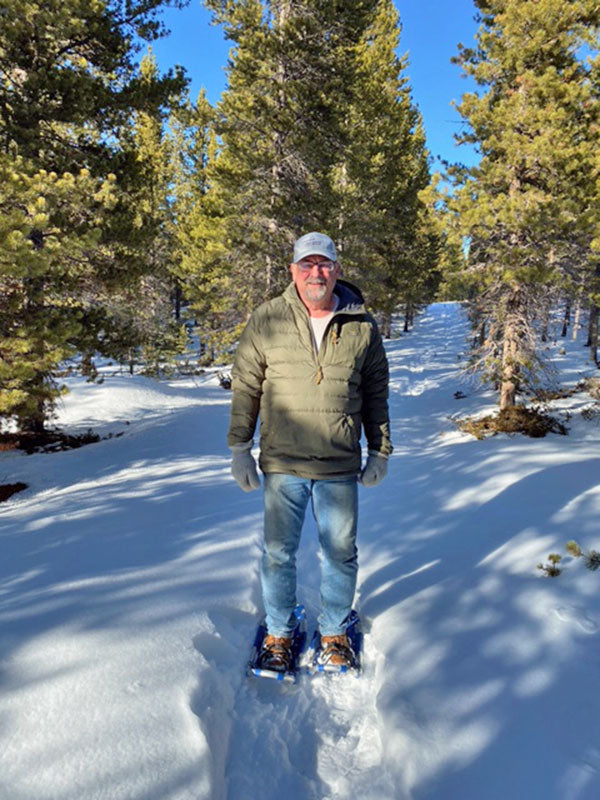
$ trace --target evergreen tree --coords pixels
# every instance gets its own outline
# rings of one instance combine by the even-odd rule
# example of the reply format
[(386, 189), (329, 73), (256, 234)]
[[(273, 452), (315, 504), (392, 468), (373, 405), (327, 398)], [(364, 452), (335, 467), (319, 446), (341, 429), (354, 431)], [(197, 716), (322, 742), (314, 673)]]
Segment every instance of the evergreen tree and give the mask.
[(365, 30), (356, 49), (356, 72), (352, 88), (353, 98), (346, 119), (348, 142), (336, 171), (339, 213), (338, 222), (338, 237), (349, 273), (357, 272), (367, 292), (370, 305), (383, 314), (384, 330), (389, 336), (391, 316), (398, 305), (404, 305), (408, 321), (421, 302), (432, 300), (437, 284), (437, 237), (426, 206), (418, 194), (429, 184), (428, 158), (421, 116), (413, 103), (406, 75), (407, 57), (397, 57), (401, 29), (398, 14), (391, 0), (379, 0), (372, 22)]
[(435, 173), (428, 187), (420, 192), (420, 199), (427, 209), (427, 219), (429, 226), (433, 228), (437, 251), (437, 268), (439, 280), (437, 284), (436, 297), (443, 301), (467, 300), (474, 295), (474, 278), (467, 273), (462, 231), (456, 215), (450, 209), (448, 203), (448, 187), (441, 188), (442, 177), (440, 173)]
[(336, 213), (331, 183), (332, 168), (341, 161), (347, 141), (345, 122), (355, 71), (354, 50), (370, 20), (374, 1), (341, 4), (330, 2), (304, 2), (247, 0), (223, 3), (210, 1), (208, 5), (215, 11), (216, 19), (225, 26), (226, 35), (236, 43), (231, 54), (228, 86), (217, 109), (216, 131), (220, 141), (217, 157), (210, 166), (204, 230), (207, 257), (198, 267), (218, 299), (228, 296), (228, 305), (238, 323), (260, 301), (280, 291), (289, 279), (287, 266), (293, 241), (304, 231), (315, 228), (335, 235)]
[(541, 289), (560, 280), (560, 266), (572, 234), (591, 237), (597, 224), (594, 180), (597, 146), (598, 105), (589, 62), (580, 56), (582, 44), (596, 50), (600, 8), (595, 0), (536, 0), (475, 0), (481, 21), (475, 49), (461, 49), (457, 60), (485, 91), (464, 95), (458, 109), (470, 128), (459, 140), (477, 145), (482, 157), (479, 166), (458, 172), (460, 187), (450, 204), (459, 216), (463, 234), (471, 241), (470, 269), (479, 276), (480, 305), (490, 322), (479, 362), (500, 387), (500, 408), (508, 408), (535, 374), (537, 361), (536, 327)]
[[(144, 363), (147, 374), (159, 374), (161, 361), (177, 353), (180, 344), (184, 339), (182, 329), (172, 313), (172, 304), (179, 275), (174, 197), (179, 155), (174, 135), (165, 130), (163, 114), (159, 107), (134, 113), (129, 129), (121, 134), (120, 144), (131, 160), (136, 162), (136, 179), (128, 193), (131, 223), (143, 241), (143, 271), (130, 280), (123, 288), (107, 297), (106, 302), (118, 330), (127, 335), (129, 345), (130, 370), (139, 356)], [(153, 54), (150, 49), (140, 62), (140, 84), (147, 88), (160, 78)], [(170, 103), (178, 105), (183, 99), (172, 97)]]
[(203, 348), (207, 346), (211, 349), (219, 344), (221, 302), (217, 297), (219, 280), (215, 280), (210, 265), (223, 254), (215, 228), (223, 218), (220, 212), (213, 213), (214, 196), (209, 197), (208, 166), (216, 157), (217, 144), (214, 129), (214, 111), (202, 90), (194, 104), (189, 99), (177, 109), (170, 119), (171, 147), (174, 155), (172, 188), (175, 247), (174, 267), (177, 297), (185, 297)]
[(82, 3), (77, 0), (41, 4), (8, 0), (3, 9), (0, 37), (0, 190), (2, 253), (0, 260), (0, 414), (14, 417), (22, 429), (42, 430), (57, 395), (56, 373), (61, 360), (77, 351), (118, 351), (119, 333), (112, 325), (108, 298), (128, 284), (133, 285), (146, 270), (144, 244), (148, 242), (148, 230), (134, 223), (138, 212), (130, 198), (142, 178), (134, 152), (120, 145), (133, 113), (158, 112), (185, 83), (181, 73), (147, 79), (138, 70), (131, 38), (135, 35), (151, 40), (162, 32), (155, 15), (163, 3), (158, 0)]
[(184, 0), (48, 0), (42, 4), (31, 0), (4, 0), (0, 33), (0, 145), (5, 151), (11, 142), (17, 144), (20, 155), (57, 172), (85, 167), (103, 174), (111, 170), (119, 175), (122, 155), (116, 144), (120, 127), (128, 124), (132, 112), (163, 104), (170, 93), (180, 91), (184, 82), (181, 70), (147, 82), (142, 79), (138, 69), (134, 41), (153, 41), (166, 32), (157, 16), (162, 6), (185, 6)]
[(116, 204), (113, 174), (104, 181), (94, 178), (83, 168), (77, 176), (67, 172), (60, 176), (43, 170), (30, 174), (22, 158), (0, 153), (0, 415), (16, 417), (21, 429), (41, 431), (51, 406), (61, 391), (53, 377), (59, 363), (76, 352), (78, 341), (86, 341), (94, 312), (85, 300), (86, 294), (91, 292), (95, 277), (91, 254), (101, 257), (105, 250), (102, 243), (102, 229)]

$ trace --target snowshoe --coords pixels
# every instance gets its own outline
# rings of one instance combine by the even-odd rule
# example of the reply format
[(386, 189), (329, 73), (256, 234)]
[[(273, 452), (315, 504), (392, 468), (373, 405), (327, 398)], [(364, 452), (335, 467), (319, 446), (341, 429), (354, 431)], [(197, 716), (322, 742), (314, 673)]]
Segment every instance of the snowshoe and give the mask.
[(323, 643), (319, 630), (315, 630), (310, 644), (302, 660), (302, 665), (309, 674), (326, 672), (335, 674), (354, 673), (358, 675), (361, 669), (362, 633), (360, 619), (356, 611), (352, 610), (347, 619), (345, 629), (346, 642), (340, 637), (326, 637)]
[(305, 647), (307, 635), (306, 630), (306, 614), (303, 605), (297, 605), (294, 611), (294, 615), (296, 619), (296, 627), (291, 635), (289, 648), (284, 645), (281, 640), (275, 640), (275, 646), (265, 653), (265, 643), (268, 633), (265, 621), (261, 621), (258, 625), (247, 669), (247, 674), (263, 678), (271, 678), (279, 681), (292, 682), (296, 681), (300, 657)]

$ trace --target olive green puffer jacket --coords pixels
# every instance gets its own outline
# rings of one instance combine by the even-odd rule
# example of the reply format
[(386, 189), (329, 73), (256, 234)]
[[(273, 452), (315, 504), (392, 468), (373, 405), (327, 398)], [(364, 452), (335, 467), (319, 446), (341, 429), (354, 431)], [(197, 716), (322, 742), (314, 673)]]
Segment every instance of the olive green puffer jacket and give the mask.
[(361, 467), (361, 425), (364, 429), (369, 450), (388, 455), (392, 450), (389, 432), (387, 359), (375, 321), (366, 311), (360, 290), (348, 283), (338, 279), (334, 290), (339, 300), (338, 308), (328, 326), (318, 354), (314, 347), (308, 313), (292, 282), (282, 295), (261, 305), (253, 314), (240, 339), (232, 372), (233, 397), (228, 442), (230, 446), (251, 440), (260, 413), (260, 467), (265, 473), (278, 472), (319, 479), (356, 475)]

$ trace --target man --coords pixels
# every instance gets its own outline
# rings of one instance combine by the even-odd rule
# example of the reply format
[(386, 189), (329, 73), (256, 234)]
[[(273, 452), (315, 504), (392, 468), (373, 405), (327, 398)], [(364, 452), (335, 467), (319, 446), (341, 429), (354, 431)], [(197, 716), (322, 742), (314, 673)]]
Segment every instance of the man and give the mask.
[[(344, 628), (355, 594), (357, 567), (356, 535), (358, 503), (357, 479), (368, 487), (377, 485), (387, 474), (387, 458), (392, 451), (389, 432), (387, 360), (376, 323), (366, 311), (360, 290), (339, 278), (340, 270), (334, 241), (322, 233), (311, 232), (296, 240), (290, 270), (293, 281), (282, 295), (261, 305), (253, 314), (240, 339), (232, 372), (233, 395), (228, 443), (232, 451), (232, 474), (245, 492), (261, 487), (251, 450), (257, 419), (260, 414), (260, 467), (264, 474), (264, 545), (261, 566), (261, 581), (268, 633), (260, 657), (261, 668), (286, 672), (290, 663), (296, 601), (296, 555), (306, 508), (309, 500), (316, 520), (322, 554), (320, 629), (324, 661), (336, 665), (351, 665), (354, 657)], [(367, 437), (368, 457), (365, 468), (361, 470), (361, 425)]]

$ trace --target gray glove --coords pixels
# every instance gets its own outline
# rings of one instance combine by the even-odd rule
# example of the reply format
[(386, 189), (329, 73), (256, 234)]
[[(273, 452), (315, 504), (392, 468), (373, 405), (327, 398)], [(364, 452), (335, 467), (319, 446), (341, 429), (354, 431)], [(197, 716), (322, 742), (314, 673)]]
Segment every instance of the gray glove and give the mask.
[(232, 456), (231, 470), (233, 476), (241, 488), (247, 492), (257, 489), (261, 486), (256, 467), (256, 463), (250, 451), (253, 445), (253, 439), (248, 442), (231, 446)]
[(368, 458), (365, 467), (361, 472), (359, 480), (364, 486), (370, 488), (379, 484), (386, 476), (388, 469), (387, 457), (380, 454), (376, 451), (369, 451)]

